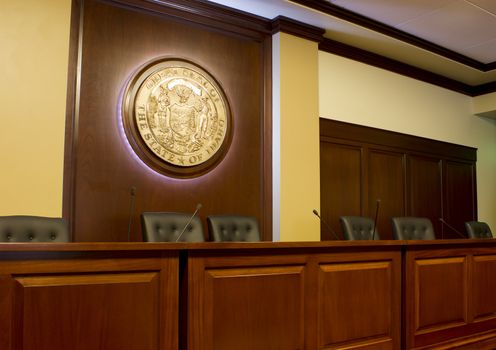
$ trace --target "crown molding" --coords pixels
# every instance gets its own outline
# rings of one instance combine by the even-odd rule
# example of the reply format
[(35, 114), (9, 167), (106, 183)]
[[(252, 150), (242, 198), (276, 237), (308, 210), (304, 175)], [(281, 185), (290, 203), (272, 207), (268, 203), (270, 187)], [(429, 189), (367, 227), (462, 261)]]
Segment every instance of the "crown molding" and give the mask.
[(287, 0), (293, 3), (307, 7), (346, 21), (402, 41), (442, 56), (480, 71), (485, 72), (496, 69), (496, 62), (484, 63), (438, 45), (426, 40), (399, 30), (393, 27), (353, 12), (323, 0)]
[(213, 29), (258, 40), (263, 40), (266, 36), (271, 34), (271, 25), (270, 21), (262, 17), (251, 14), (225, 6), (204, 0), (101, 0), (99, 1), (112, 3), (116, 5), (150, 13), (154, 13), (159, 16), (166, 16), (181, 22), (188, 22), (206, 26)]
[(281, 32), (301, 37), (311, 41), (320, 42), (324, 40), (324, 36), (325, 30), (321, 28), (313, 26), (297, 21), (293, 19), (282, 16), (278, 16), (271, 21), (272, 33), (273, 34)]
[(496, 82), (492, 82), (479, 85), (470, 85), (408, 64), (377, 54), (326, 38), (319, 45), (319, 50), (341, 56), (396, 73), (441, 87), (470, 96), (478, 96), (496, 91)]

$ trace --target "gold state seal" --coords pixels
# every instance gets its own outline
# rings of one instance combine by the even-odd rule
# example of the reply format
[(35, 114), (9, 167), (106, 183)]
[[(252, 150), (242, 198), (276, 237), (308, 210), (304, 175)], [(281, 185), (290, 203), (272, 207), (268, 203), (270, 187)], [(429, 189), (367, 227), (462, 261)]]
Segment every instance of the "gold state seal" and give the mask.
[(229, 131), (230, 116), (227, 100), (222, 90), (213, 77), (201, 68), (187, 61), (175, 59), (168, 59), (151, 66), (144, 71), (134, 80), (135, 86), (130, 88), (124, 108), (131, 109), (134, 121), (135, 131), (149, 150), (162, 160), (178, 167), (192, 167), (200, 165), (208, 161), (217, 154), (223, 145)]

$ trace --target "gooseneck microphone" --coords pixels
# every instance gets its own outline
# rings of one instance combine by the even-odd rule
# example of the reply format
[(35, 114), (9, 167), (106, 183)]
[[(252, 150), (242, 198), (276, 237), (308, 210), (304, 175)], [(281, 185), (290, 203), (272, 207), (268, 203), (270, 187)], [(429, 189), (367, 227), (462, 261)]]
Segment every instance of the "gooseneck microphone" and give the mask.
[(315, 209), (313, 209), (313, 214), (315, 214), (319, 219), (327, 228), (332, 234), (334, 236), (335, 240), (340, 240), (338, 236), (327, 222), (320, 216), (318, 211)]
[[(443, 218), (439, 218), (439, 221), (443, 224), (445, 225), (460, 236), (460, 237), (464, 238), (468, 238), (467, 237), (451, 225), (444, 220)], [(442, 240), (444, 236), (444, 232), (442, 231), (443, 233), (442, 238)]]
[(377, 199), (376, 202), (376, 208), (374, 224), (372, 238), (373, 241), (375, 238), (376, 230), (378, 217), (380, 205), (381, 200), (379, 199)]
[(187, 228), (198, 212), (202, 207), (202, 204), (200, 203), (198, 203), (196, 207), (196, 209), (189, 219), (186, 224), (183, 228), (182, 230), (175, 241), (176, 242), (178, 242), (182, 235), (186, 230)]
[(130, 189), (130, 204), (128, 222), (127, 241), (130, 242), (130, 237), (132, 221), (133, 216), (134, 212), (135, 203), (136, 197), (136, 187), (134, 186), (133, 185)]

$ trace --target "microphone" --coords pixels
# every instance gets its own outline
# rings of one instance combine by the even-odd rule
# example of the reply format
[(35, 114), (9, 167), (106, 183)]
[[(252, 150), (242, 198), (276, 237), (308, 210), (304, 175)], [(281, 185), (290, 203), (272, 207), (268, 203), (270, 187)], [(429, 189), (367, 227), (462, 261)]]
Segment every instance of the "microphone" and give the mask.
[(188, 226), (189, 226), (191, 222), (194, 218), (200, 209), (201, 209), (202, 205), (201, 203), (198, 203), (196, 207), (196, 209), (189, 219), (188, 221), (175, 241), (176, 242), (178, 242), (182, 235), (186, 230)]
[(313, 214), (315, 214), (319, 219), (327, 228), (332, 234), (336, 240), (340, 240), (339, 236), (338, 236), (327, 222), (321, 217), (316, 209), (313, 209)]
[(130, 242), (130, 235), (131, 229), (132, 219), (134, 212), (135, 203), (136, 193), (136, 187), (134, 186), (133, 185), (130, 189), (130, 205), (128, 221), (127, 241)]
[(374, 224), (372, 239), (373, 241), (375, 238), (376, 229), (378, 217), (380, 205), (381, 200), (379, 199), (377, 199), (376, 202), (376, 210)]
[[(466, 236), (462, 234), (462, 233), (452, 226), (446, 222), (443, 218), (439, 218), (439, 221), (444, 224), (449, 228), (456, 233), (461, 237), (463, 238), (467, 238)], [(444, 236), (444, 231), (442, 231), (442, 240)]]

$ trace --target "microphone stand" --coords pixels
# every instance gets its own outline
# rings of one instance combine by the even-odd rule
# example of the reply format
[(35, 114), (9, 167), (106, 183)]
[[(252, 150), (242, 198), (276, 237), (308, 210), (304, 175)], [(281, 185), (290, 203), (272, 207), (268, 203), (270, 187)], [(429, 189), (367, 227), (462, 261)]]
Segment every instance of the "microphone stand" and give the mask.
[(190, 224), (193, 219), (201, 208), (202, 206), (202, 204), (200, 203), (198, 203), (196, 209), (189, 219), (188, 221), (175, 241), (176, 242), (178, 242), (182, 235)]
[[(466, 236), (462, 234), (462, 233), (452, 226), (446, 222), (443, 218), (439, 218), (439, 221), (443, 224), (445, 225), (453, 231), (458, 235), (463, 238), (467, 238)], [(442, 239), (444, 236), (444, 229), (442, 232)]]
[(324, 220), (322, 218), (319, 214), (317, 210), (315, 209), (313, 209), (313, 212), (327, 228), (332, 234), (334, 236), (335, 240), (340, 240), (339, 237), (334, 231), (328, 223)]

